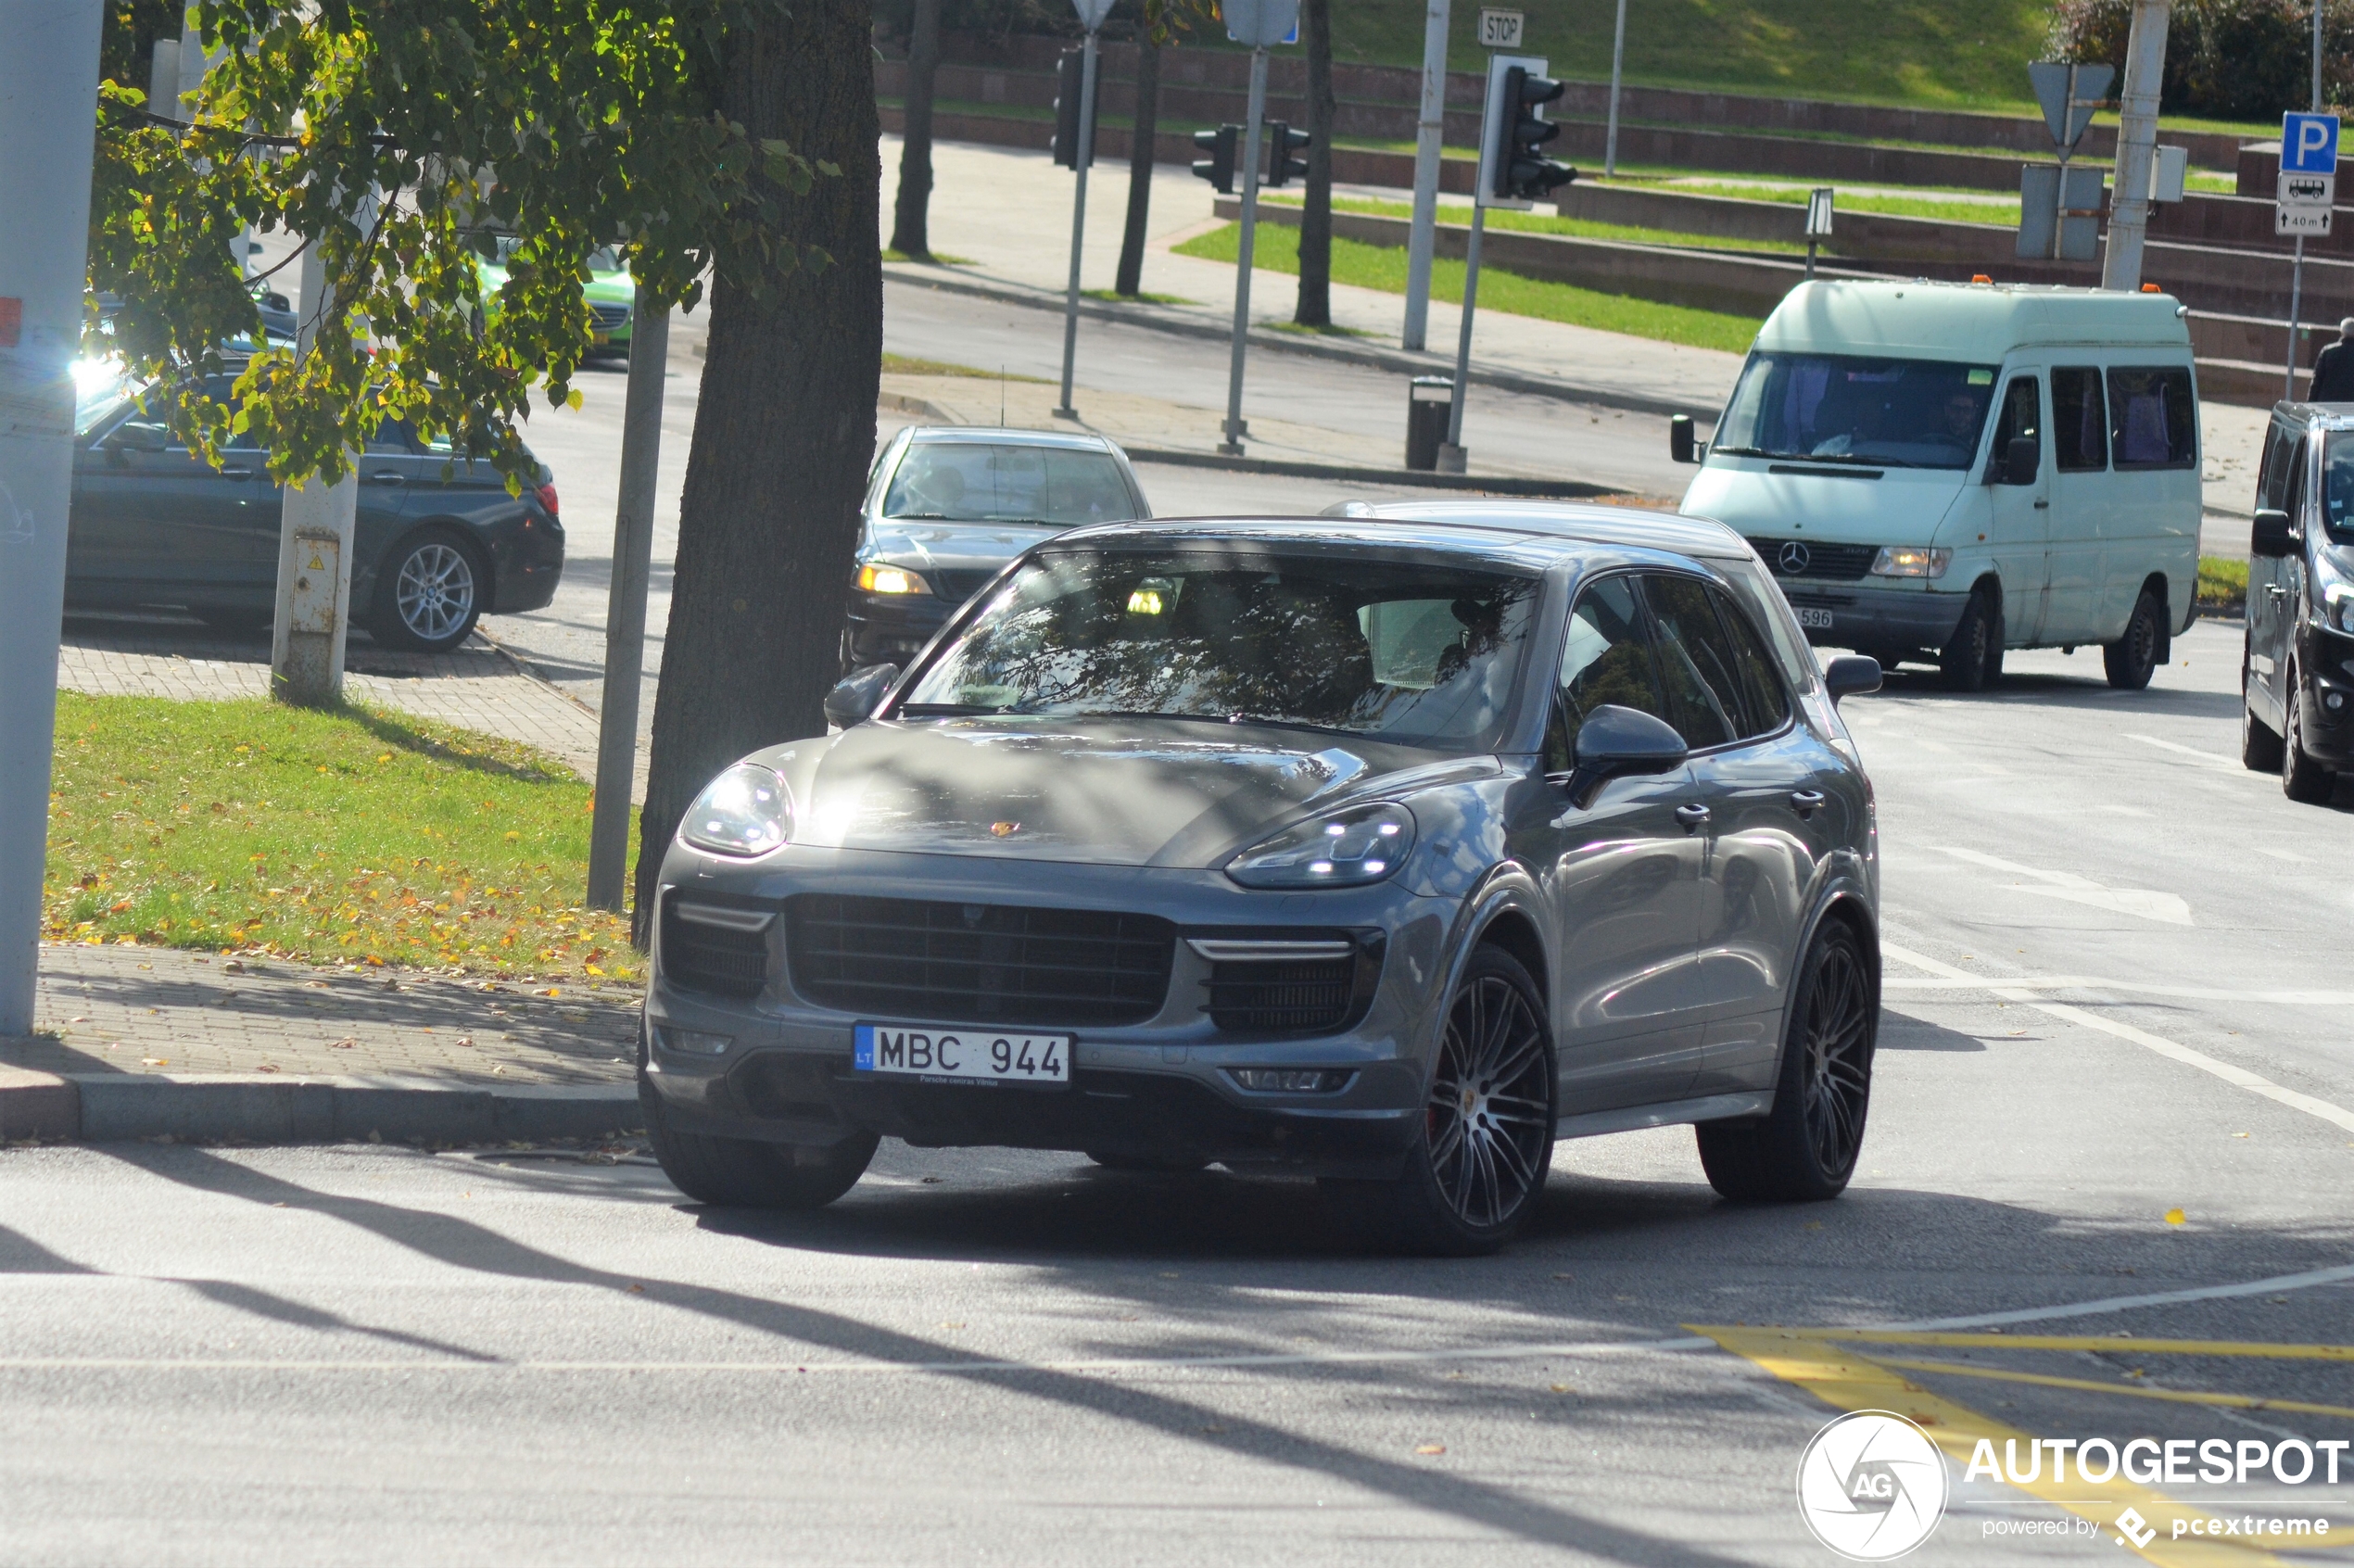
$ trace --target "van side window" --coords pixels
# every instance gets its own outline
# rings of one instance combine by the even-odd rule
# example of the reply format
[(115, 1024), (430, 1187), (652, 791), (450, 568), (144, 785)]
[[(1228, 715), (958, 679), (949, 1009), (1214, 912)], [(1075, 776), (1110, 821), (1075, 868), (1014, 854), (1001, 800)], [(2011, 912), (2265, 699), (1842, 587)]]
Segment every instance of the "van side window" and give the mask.
[(2271, 431), (2262, 460), (2258, 484), (2259, 508), (2280, 509), (2284, 499), (2289, 479), (2289, 455), (2296, 438), (2286, 430), (2275, 424)]
[(2283, 499), (2283, 509), (2289, 514), (2291, 528), (2301, 528), (2303, 522), (2302, 511), (2307, 488), (2306, 479), (2308, 442), (2301, 439), (2292, 450), (2286, 462), (2287, 482)]
[(2042, 427), (2040, 386), (2036, 375), (2031, 372), (2016, 375), (2006, 385), (2001, 406), (2001, 414), (1992, 449), (1992, 462), (1999, 468), (2012, 440), (2023, 438), (2040, 443)]
[(2190, 372), (2182, 367), (2119, 367), (2108, 371), (2114, 466), (2121, 472), (2191, 467), (2196, 460), (2196, 423)]
[(2055, 368), (2050, 372), (2054, 410), (2053, 423), (2056, 465), (2060, 472), (2103, 471), (2107, 466), (2107, 421), (2099, 369), (2089, 367)]

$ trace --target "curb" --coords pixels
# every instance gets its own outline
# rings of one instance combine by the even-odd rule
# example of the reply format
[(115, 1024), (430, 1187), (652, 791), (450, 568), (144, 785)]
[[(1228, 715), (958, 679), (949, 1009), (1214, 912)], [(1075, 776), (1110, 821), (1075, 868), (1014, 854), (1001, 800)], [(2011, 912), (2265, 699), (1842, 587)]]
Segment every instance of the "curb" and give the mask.
[[(1468, 377), (1472, 384), (1527, 395), (1657, 415), (1687, 414), (1712, 426), (1721, 411), (1718, 404), (1631, 393), (1605, 386), (1590, 386), (1522, 373), (1473, 367)], [(1409, 374), (1452, 373), (1451, 356), (1420, 354), (1254, 328), (1247, 340), (1254, 347)], [(1066, 302), (1063, 295), (918, 269), (908, 264), (884, 264), (884, 278), (1041, 310), (1063, 310)], [(1079, 307), (1081, 315), (1215, 341), (1230, 341), (1231, 328), (1182, 317), (1157, 315), (1150, 307), (1125, 307), (1082, 297)]]
[(272, 1075), (179, 1076), (133, 1074), (56, 1074), (0, 1068), (0, 1139), (97, 1143), (162, 1138), (263, 1144), (310, 1144), (367, 1141), (459, 1144), (592, 1137), (643, 1129), (636, 1085), (523, 1085), (488, 1089), (366, 1078), (286, 1079)]

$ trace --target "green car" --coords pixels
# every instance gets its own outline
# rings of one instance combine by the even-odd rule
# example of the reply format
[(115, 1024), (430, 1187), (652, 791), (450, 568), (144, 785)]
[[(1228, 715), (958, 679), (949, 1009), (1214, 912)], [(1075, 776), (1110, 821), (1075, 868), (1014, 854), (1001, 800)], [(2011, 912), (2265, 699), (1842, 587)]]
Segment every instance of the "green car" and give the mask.
[[(617, 251), (609, 247), (594, 252), (588, 260), (592, 279), (584, 286), (584, 297), (593, 317), (591, 354), (613, 353), (626, 358), (629, 351), (635, 285)], [(497, 294), (507, 279), (506, 259), (516, 242), (511, 237), (499, 239), (497, 259), (476, 259), (486, 321), (498, 310)]]

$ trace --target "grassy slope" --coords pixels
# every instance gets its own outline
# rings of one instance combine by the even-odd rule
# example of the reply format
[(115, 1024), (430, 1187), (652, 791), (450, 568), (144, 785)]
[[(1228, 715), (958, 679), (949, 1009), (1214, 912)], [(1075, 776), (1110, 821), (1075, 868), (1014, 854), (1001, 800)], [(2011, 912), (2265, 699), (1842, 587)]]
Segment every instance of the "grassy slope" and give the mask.
[[(1629, 298), (1525, 277), (1490, 266), (1482, 266), (1478, 310), (1527, 316), (1659, 340), (1738, 353), (1746, 352), (1761, 322), (1756, 319)], [(1407, 254), (1403, 247), (1374, 247), (1337, 237), (1333, 241), (1333, 282), (1403, 294)], [(1272, 224), (1258, 229), (1254, 256), (1256, 269), (1296, 275), (1297, 271), (1297, 230)], [(1175, 247), (1178, 254), (1233, 263), (1238, 255), (1239, 224), (1229, 224)], [(1433, 267), (1432, 297), (1448, 301), (1461, 300), (1465, 266), (1459, 260), (1438, 259)]]
[(263, 702), (205, 702), (60, 694), (44, 901), (44, 931), (55, 940), (136, 942), (209, 950), (260, 948), (310, 960), (442, 966), (478, 973), (638, 975), (622, 918), (578, 907), (585, 890), (591, 790), (565, 769), (516, 744), (387, 714), (353, 709), (325, 714)]

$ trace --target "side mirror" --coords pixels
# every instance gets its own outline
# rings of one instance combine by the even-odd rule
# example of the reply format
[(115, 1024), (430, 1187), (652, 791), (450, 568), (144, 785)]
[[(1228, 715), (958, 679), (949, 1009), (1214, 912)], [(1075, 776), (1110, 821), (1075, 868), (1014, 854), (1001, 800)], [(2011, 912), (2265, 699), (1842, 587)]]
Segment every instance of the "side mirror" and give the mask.
[(1671, 460), (1677, 463), (1697, 463), (1706, 456), (1706, 444), (1696, 441), (1694, 420), (1689, 415), (1678, 414), (1671, 417), (1669, 429)]
[(887, 664), (861, 668), (838, 683), (822, 702), (829, 723), (847, 730), (870, 717), (899, 674), (899, 665)]
[(1617, 777), (1665, 773), (1684, 765), (1689, 747), (1678, 732), (1656, 716), (1618, 705), (1607, 704), (1597, 707), (1578, 729), (1574, 750), (1574, 768), (1565, 780), (1572, 803), (1582, 809), (1589, 804), (1602, 784)]
[(118, 452), (161, 452), (169, 446), (169, 431), (163, 426), (147, 423), (127, 422), (119, 425), (106, 436), (104, 444), (108, 449)]
[(1846, 655), (1832, 659), (1823, 672), (1826, 692), (1834, 703), (1847, 696), (1871, 693), (1880, 689), (1883, 682), (1881, 666), (1875, 658), (1858, 655)]
[(2288, 558), (2296, 552), (2297, 541), (2287, 512), (2277, 509), (2260, 509), (2254, 513), (2251, 532), (2250, 553), (2254, 558), (2273, 559)]
[(2040, 444), (2034, 437), (2013, 437), (2007, 442), (2002, 454), (2001, 468), (2001, 482), (2007, 486), (2019, 487), (2031, 486), (2036, 482), (2040, 466)]

